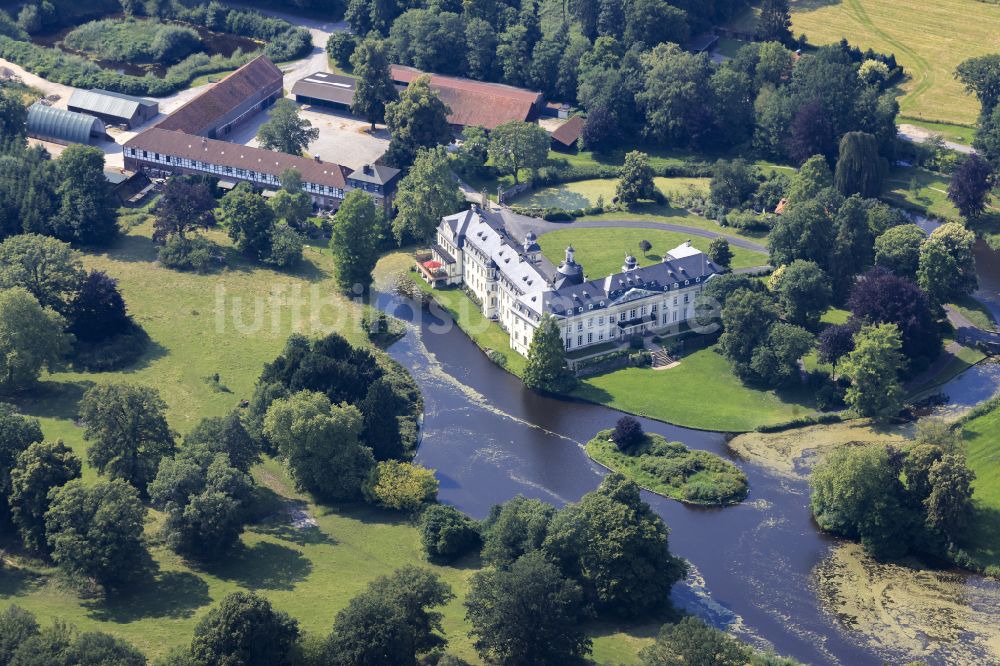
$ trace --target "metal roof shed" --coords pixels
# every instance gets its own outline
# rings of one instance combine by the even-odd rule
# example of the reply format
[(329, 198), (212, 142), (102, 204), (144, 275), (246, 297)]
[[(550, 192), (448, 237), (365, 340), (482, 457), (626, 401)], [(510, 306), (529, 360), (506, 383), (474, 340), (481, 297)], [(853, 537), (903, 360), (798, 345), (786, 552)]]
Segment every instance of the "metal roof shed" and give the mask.
[(74, 91), (67, 104), (68, 110), (95, 116), (107, 123), (124, 124), (130, 128), (135, 127), (158, 114), (158, 103), (154, 101), (96, 89)]
[(61, 143), (90, 143), (92, 138), (103, 138), (105, 134), (105, 128), (103, 122), (96, 117), (35, 103), (28, 110), (27, 122), (28, 134), (35, 138)]

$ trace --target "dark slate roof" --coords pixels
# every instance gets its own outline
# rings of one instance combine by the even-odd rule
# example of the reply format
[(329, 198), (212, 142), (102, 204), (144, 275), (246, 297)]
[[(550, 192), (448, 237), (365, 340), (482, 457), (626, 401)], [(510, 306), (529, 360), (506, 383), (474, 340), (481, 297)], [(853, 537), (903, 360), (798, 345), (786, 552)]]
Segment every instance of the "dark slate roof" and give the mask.
[(350, 106), (354, 101), (356, 79), (353, 77), (324, 72), (316, 72), (293, 83), (291, 91), (292, 95), (302, 95), (308, 97)]
[(355, 181), (371, 183), (384, 186), (392, 182), (400, 175), (401, 171), (392, 167), (377, 164), (375, 165), (365, 165), (360, 169), (356, 170), (349, 174), (348, 178)]

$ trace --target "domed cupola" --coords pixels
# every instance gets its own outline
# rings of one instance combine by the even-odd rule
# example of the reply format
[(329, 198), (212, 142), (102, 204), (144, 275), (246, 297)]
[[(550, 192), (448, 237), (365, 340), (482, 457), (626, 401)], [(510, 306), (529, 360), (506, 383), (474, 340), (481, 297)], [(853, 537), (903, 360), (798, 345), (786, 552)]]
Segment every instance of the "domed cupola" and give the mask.
[(630, 254), (626, 254), (624, 266), (623, 264), (622, 268), (622, 272), (630, 272), (635, 270), (638, 268), (638, 264), (637, 260), (634, 256)]
[(582, 266), (574, 261), (574, 247), (570, 246), (566, 248), (565, 260), (558, 265), (557, 270), (559, 276), (557, 279), (557, 287), (572, 284), (582, 284), (584, 276)]

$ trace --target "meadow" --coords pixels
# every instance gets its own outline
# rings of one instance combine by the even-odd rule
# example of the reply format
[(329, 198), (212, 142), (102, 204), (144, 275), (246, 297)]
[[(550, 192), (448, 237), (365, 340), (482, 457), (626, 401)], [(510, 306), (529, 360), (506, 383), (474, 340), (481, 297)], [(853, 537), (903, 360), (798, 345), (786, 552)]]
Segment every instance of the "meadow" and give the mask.
[[(479, 566), (475, 558), (445, 568), (429, 565), (423, 555), (418, 530), (408, 517), (363, 506), (323, 506), (294, 490), (283, 464), (268, 458), (253, 470), (258, 487), (257, 520), (242, 536), (242, 548), (224, 562), (210, 566), (194, 566), (165, 547), (157, 534), (162, 514), (150, 513), (145, 534), (158, 569), (149, 584), (117, 600), (82, 599), (52, 568), (0, 546), (0, 608), (13, 602), (37, 614), (43, 624), (62, 617), (82, 631), (102, 630), (131, 641), (153, 659), (188, 642), (199, 619), (228, 593), (239, 590), (256, 590), (299, 621), (302, 629), (317, 638), (327, 635), (337, 612), (372, 579), (411, 563), (431, 568), (453, 587), (457, 597), (442, 610), (450, 652), (476, 663), (462, 604), (469, 579)], [(335, 329), (356, 344), (366, 344), (359, 324), (363, 306), (340, 295), (331, 282), (332, 257), (324, 247), (307, 247), (302, 267), (286, 274), (243, 260), (219, 231), (209, 233), (225, 250), (229, 267), (218, 273), (205, 275), (171, 271), (156, 264), (149, 220), (140, 212), (127, 218), (135, 225), (112, 249), (84, 255), (85, 267), (104, 270), (117, 279), (133, 315), (149, 334), (153, 343), (137, 364), (121, 372), (97, 374), (62, 372), (44, 376), (39, 388), (15, 400), (21, 411), (40, 419), (47, 439), (61, 438), (83, 458), (87, 447), (76, 421), (77, 404), (86, 388), (97, 382), (125, 381), (157, 387), (167, 404), (169, 424), (182, 435), (203, 417), (225, 415), (250, 395), (263, 365), (279, 354), (288, 335), (296, 331), (313, 336)], [(595, 626), (595, 658), (612, 663), (630, 663), (655, 630), (650, 624), (622, 628), (605, 623)], [(316, 526), (299, 529), (291, 526), (290, 509), (314, 518)], [(88, 464), (83, 477), (91, 482), (99, 477)]]
[(995, 398), (990, 410), (965, 424), (962, 429), (969, 467), (977, 474), (973, 486), (974, 513), (968, 541), (964, 546), (977, 564), (982, 567), (993, 566), (996, 573), (1000, 575), (1000, 451), (998, 447), (998, 434), (1000, 430), (1000, 409)]
[(967, 58), (1000, 51), (1000, 5), (976, 0), (941, 0), (934, 2), (919, 0), (791, 0), (792, 28), (795, 35), (805, 34), (812, 44), (834, 43), (846, 36), (853, 45), (895, 55), (909, 76), (901, 85), (900, 111), (902, 116), (925, 120), (968, 125), (974, 123), (979, 112), (978, 100), (964, 93), (962, 84), (952, 76), (956, 66)]
[[(568, 210), (596, 206), (599, 199), (609, 204), (616, 195), (617, 179), (608, 178), (577, 181), (539, 189), (516, 199), (513, 203), (520, 206), (543, 208), (558, 208)], [(657, 188), (670, 200), (679, 196), (708, 195), (709, 178), (676, 178), (658, 177), (653, 180)]]

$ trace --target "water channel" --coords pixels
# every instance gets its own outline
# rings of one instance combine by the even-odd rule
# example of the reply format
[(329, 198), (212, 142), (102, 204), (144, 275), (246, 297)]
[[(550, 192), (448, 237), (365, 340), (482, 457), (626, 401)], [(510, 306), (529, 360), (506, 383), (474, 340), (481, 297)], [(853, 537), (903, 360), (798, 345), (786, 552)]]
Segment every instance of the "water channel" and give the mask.
[[(621, 413), (601, 406), (544, 397), (525, 389), (519, 380), (496, 366), (440, 311), (421, 310), (386, 294), (378, 295), (378, 306), (411, 323), (409, 333), (388, 352), (412, 372), (423, 392), (426, 408), (419, 462), (438, 471), (441, 499), (480, 519), (494, 505), (520, 494), (558, 504), (576, 500), (597, 486), (604, 470), (587, 458), (581, 446), (599, 430), (611, 426)], [(740, 506), (718, 509), (696, 508), (646, 492), (644, 497), (671, 528), (670, 549), (692, 563), (692, 576), (675, 590), (673, 602), (717, 626), (728, 628), (741, 637), (810, 664), (871, 665), (909, 661), (913, 653), (848, 626), (819, 603), (816, 571), (830, 556), (838, 542), (819, 533), (810, 518), (807, 481), (773, 473), (765, 468), (736, 459), (750, 480), (751, 496)], [(993, 394), (1000, 385), (1000, 374), (991, 363), (973, 368), (941, 388), (953, 407), (971, 405)], [(994, 583), (962, 573), (949, 572), (952, 593), (958, 589), (958, 603), (992, 618), (1000, 614), (1000, 591)], [(693, 430), (641, 418), (644, 429), (734, 460), (722, 433)], [(921, 656), (931, 664), (980, 663), (959, 635), (952, 643), (918, 633), (914, 640), (935, 647)], [(979, 258), (997, 272), (983, 271), (984, 290), (1000, 295), (1000, 273), (994, 252)]]

